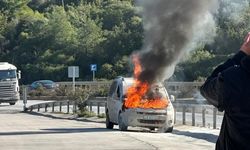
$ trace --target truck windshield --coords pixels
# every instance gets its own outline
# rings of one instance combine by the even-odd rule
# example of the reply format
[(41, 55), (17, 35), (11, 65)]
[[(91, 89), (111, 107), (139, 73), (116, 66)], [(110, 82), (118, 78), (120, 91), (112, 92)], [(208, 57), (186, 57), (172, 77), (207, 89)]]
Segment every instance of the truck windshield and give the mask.
[(16, 78), (16, 70), (0, 70), (0, 80), (6, 80)]

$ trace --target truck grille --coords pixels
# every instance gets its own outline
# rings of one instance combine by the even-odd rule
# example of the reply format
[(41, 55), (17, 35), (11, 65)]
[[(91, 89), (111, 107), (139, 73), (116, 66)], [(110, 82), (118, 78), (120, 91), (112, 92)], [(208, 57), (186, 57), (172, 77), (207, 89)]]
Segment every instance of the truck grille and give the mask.
[(13, 88), (15, 88), (13, 84), (13, 86), (10, 84), (1, 84), (0, 82), (0, 98), (7, 98), (14, 97), (12, 96), (16, 93), (14, 93), (15, 89)]

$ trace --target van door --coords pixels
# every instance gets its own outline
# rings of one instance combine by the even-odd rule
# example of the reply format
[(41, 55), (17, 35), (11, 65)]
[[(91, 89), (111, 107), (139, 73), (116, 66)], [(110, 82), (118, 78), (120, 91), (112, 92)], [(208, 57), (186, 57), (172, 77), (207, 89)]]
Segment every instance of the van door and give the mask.
[(115, 100), (114, 103), (114, 108), (115, 122), (118, 123), (118, 117), (119, 113), (122, 108), (123, 103), (122, 100), (122, 91), (121, 93), (122, 89), (122, 85), (120, 84), (118, 84), (116, 91), (117, 92), (113, 95), (115, 95), (114, 100)]
[(109, 114), (109, 118), (111, 122), (115, 122), (115, 118), (116, 118), (114, 111), (115, 107), (116, 95), (115, 96), (116, 92), (116, 91), (118, 84), (118, 83), (115, 79), (111, 85), (109, 92), (108, 98), (107, 101), (107, 107)]

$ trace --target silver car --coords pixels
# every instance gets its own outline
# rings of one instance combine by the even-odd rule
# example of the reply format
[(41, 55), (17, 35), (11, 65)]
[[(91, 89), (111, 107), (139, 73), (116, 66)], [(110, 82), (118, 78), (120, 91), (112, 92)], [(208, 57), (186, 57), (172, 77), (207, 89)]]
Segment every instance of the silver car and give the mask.
[(157, 131), (162, 132), (172, 132), (174, 124), (174, 109), (169, 97), (169, 96), (164, 86), (160, 86), (160, 91), (163, 96), (167, 99), (169, 103), (166, 108), (162, 109), (142, 108), (125, 108), (124, 105), (125, 98), (126, 92), (129, 87), (133, 85), (135, 79), (131, 78), (127, 78), (119, 77), (112, 82), (109, 93), (107, 98), (106, 121), (106, 128), (111, 129), (113, 129), (114, 125), (118, 125), (119, 126), (119, 130), (123, 131), (127, 130), (128, 126), (139, 127), (145, 127), (151, 129), (149, 130), (153, 130), (157, 129)]

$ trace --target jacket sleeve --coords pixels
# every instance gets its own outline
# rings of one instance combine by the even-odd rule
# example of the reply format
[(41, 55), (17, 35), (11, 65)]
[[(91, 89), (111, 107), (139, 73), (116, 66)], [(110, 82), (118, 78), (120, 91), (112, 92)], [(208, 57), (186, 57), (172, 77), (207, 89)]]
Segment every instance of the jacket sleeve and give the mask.
[(246, 55), (244, 52), (240, 51), (235, 55), (234, 54), (233, 58), (229, 59), (223, 64), (218, 66), (207, 79), (200, 89), (201, 94), (206, 98), (208, 102), (216, 107), (221, 111), (225, 110), (224, 109), (223, 102), (223, 94), (222, 96), (223, 90), (223, 77), (221, 73), (222, 72), (227, 69), (231, 67), (236, 65), (240, 65), (240, 63), (241, 59), (245, 57)]

